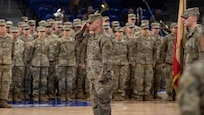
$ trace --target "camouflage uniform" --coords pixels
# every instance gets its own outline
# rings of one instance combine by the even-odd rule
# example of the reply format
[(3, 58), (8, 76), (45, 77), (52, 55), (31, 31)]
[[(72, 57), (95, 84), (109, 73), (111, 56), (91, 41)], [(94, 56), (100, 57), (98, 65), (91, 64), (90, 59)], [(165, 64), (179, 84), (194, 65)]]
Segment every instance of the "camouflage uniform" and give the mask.
[(203, 79), (204, 75), (204, 60), (199, 60), (198, 62), (191, 64), (185, 68), (185, 69), (179, 81), (179, 89), (177, 98), (179, 106), (181, 113), (181, 115), (203, 115), (204, 113), (204, 97), (203, 99), (204, 91), (204, 83)]
[(45, 38), (49, 43), (49, 50), (48, 57), (50, 66), (49, 67), (48, 76), (47, 80), (48, 78), (48, 94), (50, 98), (54, 98), (55, 94), (55, 92), (58, 88), (57, 87), (57, 80), (56, 76), (57, 78), (56, 72), (57, 74), (56, 69), (57, 60), (58, 52), (58, 38), (59, 40), (58, 36), (57, 36), (53, 34), (48, 35), (48, 33), (45, 37)]
[(31, 36), (33, 35), (28, 34), (28, 36), (24, 36), (24, 35), (19, 36), (19, 39), (23, 41), (25, 45), (25, 53), (24, 62), (25, 66), (24, 75), (23, 82), (24, 92), (23, 92), (25, 96), (24, 98), (22, 95), (20, 97), (23, 99), (29, 99), (29, 96), (28, 96), (32, 91), (31, 87), (32, 77), (31, 73), (30, 66), (32, 55), (32, 53), (30, 47), (30, 42), (34, 40), (35, 39)]
[(60, 76), (58, 76), (59, 82), (59, 92), (60, 96), (64, 96), (66, 94), (70, 96), (72, 89), (72, 82), (74, 78), (75, 80), (76, 74), (76, 64), (75, 47), (75, 41), (74, 39), (70, 37), (68, 38), (63, 37), (59, 39), (59, 50), (58, 63), (59, 69), (58, 71)]
[(32, 67), (33, 81), (33, 93), (34, 97), (40, 95), (45, 95), (47, 92), (47, 79), (48, 73), (49, 61), (48, 57), (49, 49), (49, 43), (47, 39), (36, 38), (32, 43), (33, 47), (32, 50), (33, 54), (31, 63)]
[[(127, 86), (125, 84), (127, 80), (127, 78), (129, 74), (129, 48), (127, 43), (128, 42), (123, 39), (121, 41), (117, 40), (116, 39), (118, 38), (115, 38), (114, 42), (113, 40), (113, 54), (112, 52), (113, 56), (113, 70), (114, 74), (113, 76), (114, 86), (113, 99), (116, 100), (123, 100), (122, 94)], [(118, 98), (120, 99), (117, 99)]]
[[(17, 38), (16, 40), (15, 38), (14, 45), (13, 60), (13, 64), (14, 66), (12, 70), (12, 82), (10, 90), (13, 94), (14, 92), (14, 98), (15, 96), (19, 97), (17, 96), (21, 91), (22, 93), (24, 89), (23, 86), (23, 79), (25, 66), (24, 65), (24, 60), (23, 60), (25, 56), (24, 50), (25, 50), (24, 46), (24, 42), (21, 40)], [(11, 32), (13, 31), (12, 29)]]
[[(173, 96), (173, 90), (172, 83), (173, 79), (172, 70), (173, 58), (174, 50), (174, 46), (176, 38), (176, 36), (175, 35), (171, 33), (171, 34), (165, 36), (161, 44), (160, 49), (160, 53), (162, 62), (166, 64), (165, 73), (166, 89), (166, 93), (167, 91), (168, 96)], [(176, 27), (176, 24), (175, 25)]]
[[(0, 36), (0, 67), (1, 74), (0, 77), (0, 108), (8, 108), (12, 107), (8, 105), (6, 101), (7, 101), (8, 97), (10, 84), (11, 80), (11, 74), (10, 76), (11, 72), (12, 60), (13, 56), (12, 58), (13, 46), (14, 42), (12, 36), (10, 36), (10, 35), (6, 33), (6, 34)], [(5, 20), (1, 19), (0, 20), (0, 25), (2, 26), (4, 25), (5, 27)]]
[[(143, 38), (141, 34), (135, 41), (133, 41), (134, 46), (131, 47), (131, 55), (134, 55), (130, 57), (132, 63), (135, 62), (136, 64), (136, 72), (135, 76), (136, 80), (137, 90), (139, 96), (139, 100), (143, 100), (144, 97), (144, 100), (151, 100), (150, 91), (152, 87), (153, 79), (153, 64), (155, 63), (157, 54), (157, 50), (155, 41), (149, 35), (147, 38)], [(142, 29), (150, 28), (149, 27), (148, 22), (147, 24), (146, 22), (141, 25)]]
[[(112, 64), (111, 59), (112, 43), (109, 37), (108, 39), (107, 36), (102, 33), (99, 33), (95, 35), (94, 34), (90, 36), (90, 37), (86, 39), (88, 44), (87, 45), (87, 76), (89, 80), (90, 84), (90, 91), (92, 102), (92, 106), (94, 114), (95, 115), (111, 115), (111, 107), (110, 105), (112, 93), (113, 84), (112, 77)], [(102, 20), (102, 16), (97, 14), (92, 14), (92, 16), (90, 16), (90, 20), (94, 21), (97, 18), (101, 18)], [(76, 38), (82, 38), (77, 36), (76, 36)]]

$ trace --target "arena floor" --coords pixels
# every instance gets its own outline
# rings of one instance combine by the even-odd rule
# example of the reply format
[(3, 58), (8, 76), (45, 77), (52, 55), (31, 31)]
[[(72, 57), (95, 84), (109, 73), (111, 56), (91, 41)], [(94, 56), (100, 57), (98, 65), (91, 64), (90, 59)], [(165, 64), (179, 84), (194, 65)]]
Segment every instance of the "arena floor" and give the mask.
[[(24, 103), (14, 104), (13, 102), (12, 107), (14, 108), (8, 109), (0, 109), (0, 115), (93, 115), (90, 103), (82, 100), (76, 100), (72, 102), (64, 103), (59, 102), (56, 100), (55, 102), (43, 103), (34, 103), (36, 104), (30, 103)], [(166, 101), (167, 96), (165, 95), (167, 94), (159, 94), (162, 96), (162, 100), (150, 101), (144, 102), (132, 100), (130, 100), (119, 102), (112, 102), (112, 115), (179, 115), (178, 105), (174, 102), (170, 102)]]

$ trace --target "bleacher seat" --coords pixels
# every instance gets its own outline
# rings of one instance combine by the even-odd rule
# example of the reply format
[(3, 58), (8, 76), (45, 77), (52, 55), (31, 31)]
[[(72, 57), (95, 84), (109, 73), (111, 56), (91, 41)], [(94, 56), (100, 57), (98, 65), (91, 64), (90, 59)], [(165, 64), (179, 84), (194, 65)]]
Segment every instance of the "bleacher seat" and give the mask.
[(52, 14), (47, 14), (46, 17), (46, 19), (50, 19), (50, 18), (54, 19), (54, 15)]
[(68, 16), (68, 20), (72, 22), (74, 18), (72, 15), (66, 15)]
[(110, 8), (109, 13), (110, 15), (114, 15), (118, 17), (120, 17), (121, 13), (122, 12), (118, 9), (114, 8)]
[(77, 15), (76, 18), (82, 19), (82, 15)]
[(109, 15), (110, 21), (119, 21), (119, 20), (118, 16), (114, 15)]

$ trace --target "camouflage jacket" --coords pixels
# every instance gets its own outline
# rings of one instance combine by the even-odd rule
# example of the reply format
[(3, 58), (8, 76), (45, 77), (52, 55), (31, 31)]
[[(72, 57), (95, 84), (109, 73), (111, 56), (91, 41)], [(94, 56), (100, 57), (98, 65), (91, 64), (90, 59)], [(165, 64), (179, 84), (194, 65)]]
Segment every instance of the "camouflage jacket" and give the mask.
[(24, 61), (25, 53), (24, 42), (22, 40), (18, 39), (14, 40), (14, 46), (13, 59), (14, 63), (13, 61), (14, 65), (15, 66), (24, 66)]
[(129, 49), (128, 42), (123, 39), (124, 40), (119, 41), (115, 39), (113, 41), (113, 51), (112, 56), (113, 54), (112, 58), (113, 58), (112, 60), (114, 65), (129, 65)]
[(49, 61), (48, 57), (49, 53), (49, 44), (48, 40), (44, 39), (36, 38), (38, 39), (35, 39), (32, 43), (32, 58), (31, 65), (36, 67), (40, 67), (44, 66), (48, 67), (49, 65)]
[[(93, 76), (89, 76), (89, 79), (98, 79), (99, 76), (100, 78), (101, 79), (105, 79), (103, 80), (109, 79), (111, 79), (107, 77), (111, 77), (112, 80), (112, 76), (110, 74), (112, 70), (112, 62), (111, 58), (112, 52), (112, 43), (111, 39), (106, 36), (102, 31), (101, 33), (94, 35), (96, 34), (91, 34), (89, 35), (91, 36), (83, 38), (87, 40), (87, 72), (92, 73)], [(83, 37), (77, 37), (77, 42), (82, 41)]]
[(203, 54), (202, 50), (201, 52), (200, 43), (200, 37), (202, 30), (201, 28), (197, 26), (197, 27), (194, 28), (191, 32), (187, 32), (186, 36), (186, 40), (184, 48), (184, 62), (185, 64), (189, 64), (199, 59), (199, 57), (204, 57), (202, 56)]
[(14, 41), (11, 35), (7, 34), (3, 35), (5, 36), (0, 36), (0, 64), (3, 65), (1, 64), (5, 65), (9, 65), (13, 64), (13, 55), (14, 45)]
[(176, 41), (176, 36), (173, 34), (169, 34), (167, 35), (166, 35), (162, 41), (162, 42), (160, 46), (160, 53), (162, 62), (165, 63), (169, 64), (173, 64), (174, 49), (175, 39)]
[(57, 57), (59, 52), (58, 49), (59, 51), (58, 47), (58, 43), (59, 37), (54, 34), (49, 34), (51, 35), (46, 35), (45, 38), (49, 43), (49, 47), (48, 45), (49, 49), (49, 53), (47, 54), (49, 54), (48, 59), (49, 57), (49, 61), (56, 61), (57, 59)]
[(185, 68), (185, 69), (179, 81), (179, 89), (177, 98), (179, 106), (181, 111), (181, 115), (203, 115), (204, 113), (204, 70), (204, 60), (199, 60), (198, 62), (191, 64)]
[(58, 48), (59, 50), (58, 63), (59, 66), (74, 66), (76, 65), (76, 61), (75, 46), (75, 40), (72, 38), (71, 37), (67, 38), (62, 37), (62, 38), (59, 39), (59, 43)]
[(148, 38), (144, 39), (141, 35), (139, 36), (137, 37), (139, 38), (133, 39), (134, 40), (130, 43), (132, 44), (130, 47), (130, 51), (131, 53), (129, 54), (133, 56), (130, 56), (130, 61), (131, 63), (136, 62), (138, 64), (152, 64), (156, 62), (157, 52), (156, 42), (150, 37), (152, 36), (148, 36)]

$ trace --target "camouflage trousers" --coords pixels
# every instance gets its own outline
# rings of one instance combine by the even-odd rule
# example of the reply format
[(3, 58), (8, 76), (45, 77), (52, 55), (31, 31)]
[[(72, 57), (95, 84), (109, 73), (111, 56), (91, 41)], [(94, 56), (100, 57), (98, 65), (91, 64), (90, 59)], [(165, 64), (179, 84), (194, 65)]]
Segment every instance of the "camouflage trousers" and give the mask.
[(106, 80), (108, 81), (100, 82), (96, 79), (92, 79), (88, 82), (90, 82), (90, 94), (92, 103), (92, 107), (94, 114), (95, 115), (111, 115), (111, 104), (110, 106), (112, 95), (113, 85), (113, 81), (110, 79)]
[(169, 96), (173, 94), (173, 87), (172, 83), (173, 79), (172, 70), (172, 65), (171, 64), (167, 64), (166, 69), (165, 67), (166, 71), (165, 75), (166, 85), (166, 91)]
[(21, 93), (19, 92), (23, 92), (23, 84), (22, 80), (23, 82), (24, 70), (25, 68), (22, 66), (14, 66), (12, 69), (12, 79), (10, 87), (10, 92), (16, 94)]
[(47, 93), (47, 81), (48, 71), (48, 67), (32, 67), (33, 81), (33, 95), (43, 95)]
[(161, 63), (157, 63), (154, 71), (154, 76), (153, 81), (152, 90), (156, 92), (159, 91), (161, 82), (161, 78), (164, 76), (163, 67)]
[(30, 94), (32, 91), (31, 87), (32, 85), (32, 73), (30, 68), (30, 64), (29, 63), (27, 64), (26, 65), (24, 69), (23, 85), (24, 91), (22, 91), (26, 94)]
[(76, 67), (74, 66), (61, 66), (57, 69), (59, 69), (58, 71), (60, 76), (58, 76), (59, 82), (59, 93), (71, 93), (72, 90), (73, 80), (76, 76)]
[(152, 94), (150, 92), (152, 87), (153, 81), (153, 68), (152, 64), (137, 64), (136, 71), (136, 80), (138, 95), (145, 96), (143, 95), (148, 95)]
[(56, 61), (50, 61), (49, 64), (50, 62), (49, 71), (48, 69), (47, 83), (47, 89), (49, 94), (54, 94), (57, 89), (58, 89), (57, 86), (57, 77), (56, 73), (57, 75), (56, 68)]
[[(85, 85), (86, 81), (85, 83), (86, 77), (86, 69), (84, 69), (80, 67), (78, 67), (77, 70), (77, 77), (76, 78), (77, 82), (77, 86), (75, 87), (77, 87), (77, 91), (83, 91), (81, 92), (85, 91), (86, 88), (85, 87), (86, 83)], [(73, 81), (74, 83), (74, 80)]]
[(5, 100), (9, 99), (8, 98), (9, 91), (11, 80), (11, 76), (10, 73), (11, 75), (10, 69), (11, 71), (11, 66), (9, 65), (0, 65), (0, 99)]
[(113, 68), (113, 74), (114, 72), (113, 77), (114, 86), (113, 91), (116, 92), (123, 92), (126, 87), (125, 83), (129, 74), (129, 66), (127, 65), (114, 65)]

